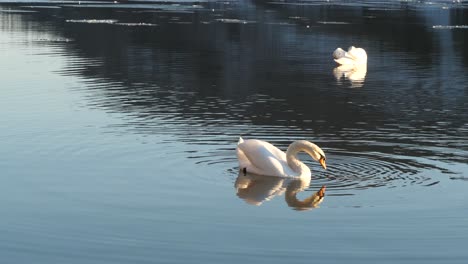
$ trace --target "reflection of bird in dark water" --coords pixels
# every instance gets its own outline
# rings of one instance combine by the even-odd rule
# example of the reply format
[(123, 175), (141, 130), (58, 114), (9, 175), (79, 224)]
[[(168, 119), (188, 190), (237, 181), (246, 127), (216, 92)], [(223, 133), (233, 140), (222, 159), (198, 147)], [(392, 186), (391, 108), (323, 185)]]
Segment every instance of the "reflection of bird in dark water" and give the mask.
[(308, 177), (310, 178), (311, 174), (309, 167), (299, 160), (297, 156), (298, 152), (305, 152), (321, 164), (324, 169), (326, 169), (326, 156), (320, 147), (308, 141), (302, 140), (294, 141), (290, 145), (285, 153), (268, 142), (254, 139), (244, 140), (240, 138), (237, 146), (236, 153), (238, 158), (240, 169), (247, 172), (262, 175), (284, 177), (291, 177), (295, 178)]
[(240, 171), (235, 183), (235, 187), (237, 192), (237, 196), (250, 204), (258, 206), (264, 202), (270, 200), (276, 196), (284, 194), (287, 205), (297, 210), (307, 210), (317, 208), (319, 204), (323, 202), (325, 194), (325, 186), (310, 196), (302, 200), (297, 199), (297, 194), (301, 192), (310, 185), (311, 178), (309, 177), (295, 178), (297, 179), (289, 178), (259, 175), (250, 173), (243, 174), (245, 172)]
[(356, 65), (341, 65), (335, 68), (334, 67), (333, 73), (336, 79), (340, 82), (341, 78), (343, 77), (351, 82), (352, 86), (353, 87), (358, 88), (363, 86), (364, 84), (365, 79), (367, 71), (367, 64), (360, 64)]

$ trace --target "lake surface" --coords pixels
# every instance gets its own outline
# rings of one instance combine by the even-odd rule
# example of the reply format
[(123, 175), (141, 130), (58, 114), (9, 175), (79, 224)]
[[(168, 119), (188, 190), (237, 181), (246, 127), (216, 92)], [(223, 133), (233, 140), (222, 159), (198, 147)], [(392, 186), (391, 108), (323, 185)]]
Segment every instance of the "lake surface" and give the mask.
[[(29, 1), (4, 1), (0, 6), (0, 176), (0, 263), (359, 263), (468, 263), (468, 214), (468, 3), (447, 1), (201, 1), (125, 2)], [(285, 150), (293, 140), (306, 139), (319, 145), (327, 154), (327, 171), (307, 156), (300, 156), (312, 170), (312, 181), (239, 174), (235, 150), (240, 137), (264, 139)], [(367, 68), (341, 70), (331, 58), (334, 49), (353, 45), (365, 48), (369, 56)], [(322, 186), (327, 186), (325, 200), (318, 206), (301, 204)]]

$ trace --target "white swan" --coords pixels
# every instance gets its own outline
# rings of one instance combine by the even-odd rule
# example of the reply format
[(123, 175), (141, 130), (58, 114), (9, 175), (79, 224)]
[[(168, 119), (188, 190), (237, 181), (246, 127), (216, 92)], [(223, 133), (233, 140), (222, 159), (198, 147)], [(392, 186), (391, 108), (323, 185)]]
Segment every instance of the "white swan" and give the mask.
[(361, 48), (355, 48), (354, 46), (350, 46), (347, 52), (340, 48), (337, 48), (333, 53), (334, 61), (341, 65), (359, 65), (366, 64), (367, 62), (367, 54), (365, 50)]
[(269, 143), (264, 141), (254, 139), (246, 140), (245, 141), (240, 137), (236, 151), (239, 163), (240, 169), (246, 172), (262, 175), (284, 177), (311, 177), (311, 170), (302, 162), (297, 158), (297, 154), (302, 151), (310, 155), (314, 160), (319, 161), (323, 168), (326, 169), (326, 157), (323, 151), (316, 145), (310, 142), (304, 140), (294, 141), (288, 148), (286, 153), (285, 153)]

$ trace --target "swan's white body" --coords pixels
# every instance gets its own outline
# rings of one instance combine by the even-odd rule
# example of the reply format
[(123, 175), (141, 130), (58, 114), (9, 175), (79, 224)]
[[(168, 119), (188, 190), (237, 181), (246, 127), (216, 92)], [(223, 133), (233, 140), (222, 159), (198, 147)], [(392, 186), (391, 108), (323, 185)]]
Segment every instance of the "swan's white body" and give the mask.
[(344, 49), (338, 48), (333, 52), (334, 61), (341, 65), (360, 65), (367, 64), (367, 54), (365, 50), (361, 48), (355, 48), (356, 47), (352, 46), (346, 51), (342, 50)]
[(236, 151), (241, 171), (245, 169), (245, 170), (250, 173), (269, 176), (288, 177), (311, 177), (311, 172), (307, 165), (306, 165), (297, 158), (297, 153), (303, 151), (310, 155), (314, 160), (319, 161), (324, 168), (326, 168), (325, 161), (326, 157), (322, 150), (316, 145), (307, 141), (301, 140), (293, 142), (288, 148), (287, 152), (285, 153), (269, 143), (264, 141), (254, 139), (244, 140), (240, 137)]

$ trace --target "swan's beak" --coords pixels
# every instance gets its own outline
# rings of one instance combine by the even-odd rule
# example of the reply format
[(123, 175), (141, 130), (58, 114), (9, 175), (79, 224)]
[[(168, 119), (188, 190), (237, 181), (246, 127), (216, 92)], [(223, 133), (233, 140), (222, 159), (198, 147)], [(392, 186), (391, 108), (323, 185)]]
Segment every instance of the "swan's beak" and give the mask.
[(322, 158), (324, 157), (320, 158), (319, 162), (324, 169), (326, 169), (326, 163), (324, 158)]

